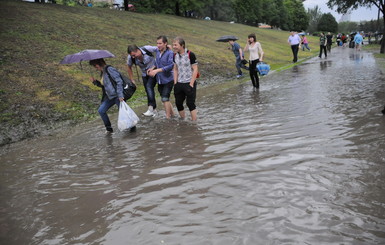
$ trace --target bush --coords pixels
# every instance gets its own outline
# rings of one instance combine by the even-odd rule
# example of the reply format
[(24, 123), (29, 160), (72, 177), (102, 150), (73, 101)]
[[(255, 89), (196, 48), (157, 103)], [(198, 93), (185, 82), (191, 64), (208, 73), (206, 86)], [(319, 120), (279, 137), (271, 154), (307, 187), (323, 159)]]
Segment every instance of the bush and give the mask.
[(93, 5), (94, 7), (109, 8), (111, 5), (107, 2), (101, 2), (97, 1), (99, 2), (94, 2)]

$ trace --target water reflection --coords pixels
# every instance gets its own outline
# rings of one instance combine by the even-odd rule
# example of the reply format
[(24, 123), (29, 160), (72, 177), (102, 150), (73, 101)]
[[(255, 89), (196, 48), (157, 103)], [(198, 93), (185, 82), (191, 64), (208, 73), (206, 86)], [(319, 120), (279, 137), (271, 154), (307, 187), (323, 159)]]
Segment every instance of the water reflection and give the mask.
[(135, 132), (104, 135), (101, 126), (86, 125), (73, 129), (70, 133), (15, 145), (1, 155), (0, 202), (0, 238), (2, 244), (222, 244), (381, 244), (385, 242), (384, 172), (385, 152), (385, 119), (379, 114), (378, 107), (385, 90), (383, 75), (377, 70), (372, 56), (364, 52), (365, 61), (359, 66), (350, 57), (350, 50), (336, 48), (327, 60), (320, 62), (317, 57), (284, 72), (272, 74), (261, 79), (261, 88), (255, 91), (249, 83), (238, 85), (201, 90), (197, 102), (200, 115), (197, 123), (177, 119), (143, 118)]
[(329, 68), (332, 64), (332, 61), (330, 60), (326, 61), (325, 59), (324, 61), (320, 61), (320, 67), (321, 71), (323, 71), (327, 69), (328, 66)]
[(357, 63), (363, 62), (362, 61), (364, 56), (362, 52), (358, 51), (356, 51), (351, 53), (350, 53), (349, 57), (352, 61), (353, 60)]

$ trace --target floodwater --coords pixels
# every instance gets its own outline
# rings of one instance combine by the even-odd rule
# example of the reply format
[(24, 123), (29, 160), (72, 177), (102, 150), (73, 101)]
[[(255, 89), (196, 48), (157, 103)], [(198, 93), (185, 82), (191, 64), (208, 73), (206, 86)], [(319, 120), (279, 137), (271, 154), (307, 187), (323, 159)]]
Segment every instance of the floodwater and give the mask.
[(254, 91), (250, 82), (236, 85), (201, 90), (198, 97), (199, 119), (197, 123), (175, 119), (165, 121), (163, 112), (155, 119), (142, 118), (135, 132), (104, 135), (101, 120), (75, 128), (71, 131), (10, 146), (1, 153), (0, 206), (0, 244), (98, 244), (119, 245), (186, 244), (190, 245), (265, 244), (385, 244), (385, 117), (381, 113), (385, 100), (385, 78), (376, 65), (372, 54), (336, 47), (326, 59), (313, 58), (300, 65), (279, 73), (272, 73), (262, 79), (260, 91)]

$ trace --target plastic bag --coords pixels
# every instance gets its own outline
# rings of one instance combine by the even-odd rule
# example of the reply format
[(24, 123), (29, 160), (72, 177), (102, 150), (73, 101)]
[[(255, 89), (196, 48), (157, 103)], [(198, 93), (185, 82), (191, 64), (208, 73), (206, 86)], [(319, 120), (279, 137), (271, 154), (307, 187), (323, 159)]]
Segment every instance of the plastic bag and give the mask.
[(139, 119), (138, 117), (132, 109), (128, 106), (126, 102), (122, 101), (121, 103), (120, 101), (118, 120), (118, 129), (121, 131), (129, 129), (133, 127), (138, 123)]

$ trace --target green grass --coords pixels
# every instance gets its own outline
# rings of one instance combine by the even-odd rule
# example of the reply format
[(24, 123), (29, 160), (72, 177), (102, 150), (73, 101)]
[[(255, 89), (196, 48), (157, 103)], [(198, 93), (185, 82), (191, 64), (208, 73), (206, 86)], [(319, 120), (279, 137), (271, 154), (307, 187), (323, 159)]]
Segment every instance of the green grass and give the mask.
[[(37, 111), (45, 109), (41, 114), (48, 122), (51, 114), (62, 120), (83, 121), (96, 113), (96, 108), (100, 101), (100, 91), (93, 86), (89, 80), (90, 74), (97, 75), (84, 61), (82, 70), (78, 64), (66, 65), (58, 65), (65, 55), (78, 52), (85, 49), (106, 49), (115, 54), (117, 58), (107, 59), (108, 63), (118, 68), (121, 72), (126, 73), (127, 46), (131, 44), (144, 45), (156, 45), (156, 36), (165, 35), (171, 39), (179, 35), (185, 39), (187, 47), (197, 55), (201, 76), (200, 80), (205, 81), (209, 84), (215, 80), (226, 81), (233, 79), (236, 74), (234, 54), (228, 49), (229, 44), (216, 42), (217, 38), (223, 35), (231, 34), (239, 37), (238, 43), (244, 48), (249, 33), (256, 33), (258, 41), (260, 41), (265, 54), (264, 61), (270, 64), (272, 69), (278, 70), (291, 65), (292, 55), (287, 40), (289, 33), (276, 30), (259, 29), (254, 27), (224, 22), (191, 19), (169, 15), (143, 14), (99, 8), (73, 7), (50, 4), (39, 4), (15, 1), (0, 1), (1, 28), (0, 37), (0, 75), (1, 79), (0, 88), (1, 115), (16, 115), (26, 112), (31, 104)], [(140, 83), (136, 94), (130, 101), (131, 106), (146, 104), (144, 88)], [(318, 37), (308, 37), (313, 52), (299, 52), (300, 59), (311, 57), (317, 53)], [(12, 124), (7, 116), (2, 116), (0, 120)]]

